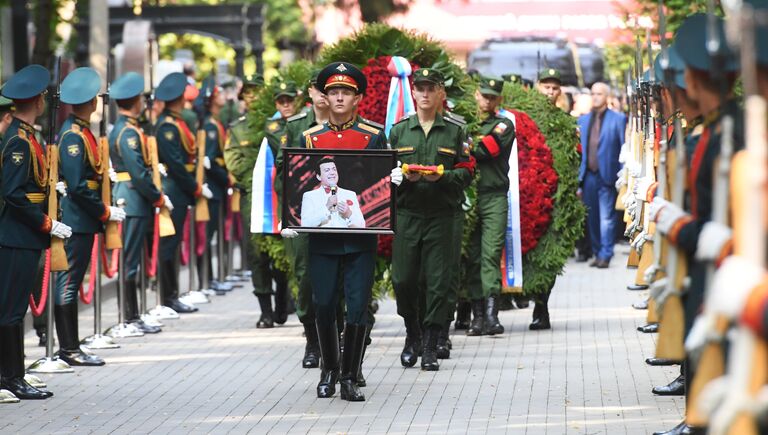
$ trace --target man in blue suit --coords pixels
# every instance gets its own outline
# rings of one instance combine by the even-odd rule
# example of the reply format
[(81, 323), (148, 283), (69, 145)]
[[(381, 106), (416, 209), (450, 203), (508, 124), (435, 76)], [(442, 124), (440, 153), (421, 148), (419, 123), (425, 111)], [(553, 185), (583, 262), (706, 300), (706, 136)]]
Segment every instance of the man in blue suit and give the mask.
[(578, 120), (583, 151), (579, 174), (579, 179), (583, 200), (588, 209), (587, 220), (593, 252), (596, 258), (589, 266), (600, 268), (607, 268), (613, 255), (615, 236), (615, 203), (617, 194), (614, 186), (620, 166), (619, 159), (620, 149), (625, 139), (626, 116), (608, 108), (609, 86), (599, 82), (592, 85), (591, 92), (593, 103), (591, 113), (580, 116)]

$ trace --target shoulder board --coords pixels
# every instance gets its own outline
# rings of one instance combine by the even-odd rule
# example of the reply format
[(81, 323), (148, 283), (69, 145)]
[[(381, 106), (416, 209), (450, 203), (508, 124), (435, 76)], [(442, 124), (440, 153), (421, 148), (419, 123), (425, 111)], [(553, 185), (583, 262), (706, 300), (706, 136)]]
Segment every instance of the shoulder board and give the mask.
[(302, 112), (287, 118), (287, 122), (289, 122), (301, 119), (306, 117), (307, 116), (307, 112)]
[(466, 127), (466, 123), (458, 119), (456, 119), (450, 116), (445, 116), (442, 118), (446, 121), (462, 128)]
[(462, 116), (456, 113), (450, 111), (446, 111), (444, 115), (445, 118), (448, 118), (454, 121), (457, 121), (463, 124), (466, 124), (466, 119)]
[[(394, 124), (396, 125), (408, 120), (412, 115), (406, 115), (397, 122)], [(384, 126), (380, 127), (383, 128), (383, 127)]]
[(315, 133), (323, 129), (324, 127), (323, 123), (318, 125), (316, 125), (308, 129), (303, 132), (303, 136), (307, 136), (311, 134)]
[(230, 121), (229, 127), (231, 128), (237, 125), (242, 123), (246, 120), (246, 116), (244, 115), (242, 116), (241, 116), (237, 119), (231, 122)]
[(360, 117), (361, 124), (366, 124), (369, 126), (382, 130), (384, 129), (384, 125), (380, 124), (364, 118)]
[(361, 122), (362, 123), (358, 123), (358, 127), (363, 130), (367, 131), (375, 135), (379, 134), (381, 130), (382, 129), (376, 128), (374, 127)]

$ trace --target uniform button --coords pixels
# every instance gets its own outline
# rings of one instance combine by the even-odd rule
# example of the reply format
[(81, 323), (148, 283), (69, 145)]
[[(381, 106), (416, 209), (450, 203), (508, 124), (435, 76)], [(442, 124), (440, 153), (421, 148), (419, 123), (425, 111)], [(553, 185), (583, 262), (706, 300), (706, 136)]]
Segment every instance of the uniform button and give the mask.
[(317, 137), (315, 137), (311, 138), (315, 141), (317, 141)]
[(337, 134), (338, 138), (342, 138), (342, 134), (338, 134), (338, 136)]

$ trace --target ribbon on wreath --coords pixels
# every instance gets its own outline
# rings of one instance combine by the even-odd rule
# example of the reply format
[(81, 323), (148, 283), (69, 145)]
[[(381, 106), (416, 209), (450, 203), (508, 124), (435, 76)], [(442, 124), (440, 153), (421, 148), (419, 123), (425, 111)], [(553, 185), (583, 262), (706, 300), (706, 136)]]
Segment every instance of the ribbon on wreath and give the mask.
[(278, 227), (279, 221), (279, 216), (277, 195), (274, 189), (276, 177), (276, 168), (274, 156), (268, 143), (266, 137), (262, 141), (257, 159), (253, 169), (252, 189), (251, 225), (250, 233), (276, 234), (279, 233)]
[(412, 74), (412, 67), (406, 58), (398, 56), (392, 56), (387, 67), (388, 71), (392, 77), (391, 80), (387, 103), (387, 111), (385, 123), (385, 134), (388, 136), (393, 125), (398, 122), (404, 117), (416, 111), (415, 108), (408, 77)]
[[(514, 139), (510, 154), (508, 178), (510, 182), (507, 196), (508, 206), (508, 212), (504, 247), (502, 255), (502, 288), (510, 289), (514, 292), (522, 291), (523, 285), (523, 266), (521, 236), (519, 179), (518, 156), (518, 148), (517, 139)], [(508, 119), (516, 126), (515, 113), (501, 108), (499, 115)]]

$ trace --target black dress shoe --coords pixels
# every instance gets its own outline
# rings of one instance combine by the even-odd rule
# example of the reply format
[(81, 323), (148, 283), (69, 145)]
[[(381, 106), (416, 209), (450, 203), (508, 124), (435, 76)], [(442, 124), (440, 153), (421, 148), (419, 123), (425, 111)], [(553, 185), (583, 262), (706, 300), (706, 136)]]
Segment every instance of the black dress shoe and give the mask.
[(159, 327), (146, 324), (143, 320), (139, 319), (128, 322), (142, 332), (146, 334), (154, 334), (159, 333), (163, 330)]
[(316, 327), (315, 327), (314, 323), (307, 323), (303, 325), (304, 327), (304, 335), (306, 338), (305, 352), (302, 361), (302, 367), (306, 369), (319, 367), (320, 357), (320, 352)]
[(31, 386), (25, 381), (23, 377), (15, 377), (11, 378), (3, 378), (0, 382), (0, 387), (9, 391), (19, 399), (22, 400), (39, 400), (46, 399), (53, 396), (52, 392), (45, 390), (41, 390)]
[(645, 361), (647, 365), (654, 366), (665, 366), (680, 365), (681, 361), (671, 359), (657, 358), (647, 358)]
[(578, 254), (576, 258), (576, 261), (581, 263), (586, 262), (588, 261), (590, 257), (585, 254)]
[(599, 269), (605, 269), (609, 268), (609, 265), (610, 261), (608, 260), (597, 260), (594, 267), (598, 268)]
[(640, 285), (632, 284), (634, 285), (629, 285), (627, 286), (627, 290), (634, 291), (639, 291), (646, 290), (650, 287), (647, 285)]
[(164, 305), (172, 309), (178, 313), (193, 313), (198, 311), (198, 307), (193, 307), (184, 303), (177, 299), (168, 302)]
[(646, 300), (642, 301), (641, 301), (633, 303), (632, 306), (634, 309), (641, 310), (647, 310), (648, 308), (648, 301)]
[(101, 366), (105, 365), (105, 361), (96, 355), (87, 353), (80, 349), (63, 350), (63, 349), (57, 352), (57, 357), (71, 366)]
[(648, 333), (656, 333), (658, 332), (659, 324), (657, 323), (653, 323), (642, 326), (636, 328), (639, 332)]
[(400, 357), (401, 365), (404, 367), (412, 367), (416, 364), (421, 348), (421, 336), (406, 336), (405, 344)]
[(661, 396), (681, 396), (685, 394), (685, 379), (684, 375), (679, 375), (677, 378), (667, 385), (661, 386), (657, 386), (652, 389), (653, 394)]

